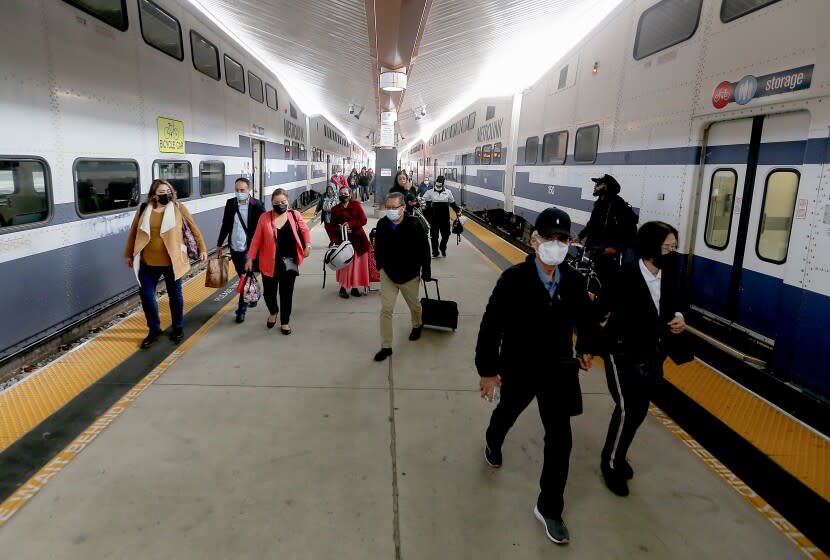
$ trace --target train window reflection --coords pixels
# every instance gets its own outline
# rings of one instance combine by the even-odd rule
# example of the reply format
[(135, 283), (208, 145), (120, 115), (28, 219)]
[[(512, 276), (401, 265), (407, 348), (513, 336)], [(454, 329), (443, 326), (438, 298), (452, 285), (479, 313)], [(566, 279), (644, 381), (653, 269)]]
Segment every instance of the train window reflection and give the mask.
[(138, 205), (140, 196), (138, 163), (133, 160), (91, 160), (83, 159), (76, 161), (74, 168), (74, 175), (77, 197), (77, 207), (80, 215), (87, 216), (132, 207)]
[(491, 161), (492, 144), (487, 144), (482, 147), (481, 151), (482, 165), (490, 165)]
[(64, 0), (68, 3), (73, 5), (121, 31), (125, 31), (128, 27), (128, 19), (126, 7), (126, 0)]
[(556, 132), (545, 134), (543, 138), (542, 159), (542, 164), (561, 164), (565, 163), (568, 135), (567, 131)]
[(49, 193), (47, 187), (47, 172), (45, 164), (38, 160), (10, 160), (0, 159), (0, 228), (26, 224), (30, 224), (47, 220), (49, 213)]
[(536, 164), (538, 156), (538, 150), (539, 140), (538, 136), (536, 136), (527, 138), (526, 143), (524, 157), (524, 163), (529, 165)]
[(244, 70), (241, 64), (240, 64), (227, 55), (224, 55), (226, 82), (230, 87), (242, 93), (245, 93)]
[(276, 111), (278, 108), (278, 100), (277, 93), (276, 89), (269, 84), (265, 84), (266, 99), (266, 103), (268, 107)]
[(638, 23), (633, 56), (639, 60), (682, 42), (693, 36), (698, 26), (702, 5), (702, 0), (663, 0), (643, 12)]
[(166, 180), (172, 185), (176, 192), (177, 199), (184, 199), (191, 196), (192, 170), (190, 162), (186, 161), (164, 161), (156, 160), (153, 164), (153, 178)]
[(482, 162), (482, 150), (480, 146), (476, 147), (475, 151), (474, 162), (475, 165), (480, 165)]
[(763, 260), (779, 264), (786, 262), (799, 182), (799, 173), (793, 170), (775, 170), (768, 177), (762, 207), (756, 250), (757, 256)]
[(502, 144), (500, 143), (494, 143), (492, 153), (491, 163), (495, 165), (499, 165), (503, 163), (503, 159)]
[(733, 169), (716, 170), (712, 176), (704, 239), (707, 246), (714, 249), (722, 250), (728, 245), (729, 241), (735, 198), (735, 190), (737, 182), (737, 174)]
[(250, 71), (248, 73), (249, 93), (250, 97), (259, 103), (263, 103), (264, 99), (263, 92), (263, 83), (261, 79)]
[(224, 191), (225, 171), (225, 166), (223, 162), (215, 161), (204, 161), (199, 163), (199, 172), (200, 194), (204, 196), (221, 193)]
[(574, 151), (574, 161), (592, 163), (596, 160), (597, 154), (599, 134), (599, 125), (593, 125), (581, 128), (576, 131)]
[(192, 61), (195, 69), (200, 72), (216, 80), (220, 80), (219, 53), (217, 47), (196, 32), (191, 30), (190, 33)]
[(139, 6), (140, 23), (142, 35), (146, 43), (171, 56), (181, 61), (184, 57), (180, 22), (150, 0), (139, 0)]
[(291, 159), (291, 142), (289, 139), (285, 139), (284, 142), (284, 159), (289, 160)]
[(721, 21), (725, 23), (741, 17), (755, 11), (779, 1), (780, 0), (723, 0), (721, 7), (720, 15)]
[[(299, 143), (295, 141), (291, 143), (291, 155), (292, 155), (291, 159), (297, 161), (301, 160), (300, 155), (300, 150)], [(344, 167), (345, 169), (345, 164)]]

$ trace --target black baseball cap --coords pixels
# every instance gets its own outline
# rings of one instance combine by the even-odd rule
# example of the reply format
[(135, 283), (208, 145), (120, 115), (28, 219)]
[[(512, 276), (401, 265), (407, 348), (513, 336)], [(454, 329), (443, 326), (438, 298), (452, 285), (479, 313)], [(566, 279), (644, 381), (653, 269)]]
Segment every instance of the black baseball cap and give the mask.
[(541, 212), (537, 218), (535, 224), (535, 228), (539, 235), (543, 237), (550, 237), (554, 234), (562, 234), (570, 238), (571, 220), (568, 214), (562, 210), (554, 207), (550, 207)]
[(440, 175), (436, 178), (435, 183), (438, 185), (443, 185), (445, 181), (445, 179), (443, 175)]
[(595, 183), (599, 184), (601, 183), (607, 185), (608, 191), (614, 194), (618, 194), (621, 190), (620, 186), (616, 179), (612, 176), (606, 174), (600, 177), (590, 179)]

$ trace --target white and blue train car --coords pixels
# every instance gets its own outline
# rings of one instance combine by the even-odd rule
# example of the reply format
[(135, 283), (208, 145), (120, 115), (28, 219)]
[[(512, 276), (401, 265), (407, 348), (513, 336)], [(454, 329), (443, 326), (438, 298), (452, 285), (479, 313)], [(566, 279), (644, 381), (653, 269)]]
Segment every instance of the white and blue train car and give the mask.
[[(309, 137), (312, 148), (310, 184), (311, 189), (318, 193), (323, 193), (329, 178), (333, 172), (345, 168), (352, 156), (353, 145), (349, 143), (347, 136), (323, 116), (315, 116), (310, 118)], [(345, 171), (347, 174), (350, 169)]]
[(4, 317), (0, 337), (0, 359), (92, 314), (135, 289), (135, 279), (122, 257), (129, 225), (153, 178), (168, 178), (197, 221), (209, 247), (216, 243), (223, 207), (238, 176), (251, 177), (256, 197), (265, 198), (277, 187), (287, 188), (295, 200), (308, 189), (307, 116), (298, 110), (280, 82), (232, 39), (188, 5), (171, 0), (141, 0), (121, 2), (41, 1), (14, 0), (4, 3), (0, 29), (0, 124), (0, 306)]
[(428, 142), (424, 142), (424, 154), (433, 178), (442, 175), (457, 201), (473, 213), (503, 207), (505, 203), (507, 155), (513, 101), (511, 97), (480, 99), (456, 115), (434, 133)]
[(542, 209), (555, 204), (571, 213), (575, 235), (587, 221), (594, 203), (592, 178), (611, 173), (622, 184), (621, 194), (640, 214), (640, 223), (659, 219), (678, 227), (694, 323), (728, 338), (769, 370), (825, 398), (830, 398), (830, 328), (830, 143), (830, 48), (824, 28), (830, 19), (830, 2), (819, 0), (630, 0), (624, 2), (521, 96), (512, 184), (507, 179), (503, 207), (529, 228)]

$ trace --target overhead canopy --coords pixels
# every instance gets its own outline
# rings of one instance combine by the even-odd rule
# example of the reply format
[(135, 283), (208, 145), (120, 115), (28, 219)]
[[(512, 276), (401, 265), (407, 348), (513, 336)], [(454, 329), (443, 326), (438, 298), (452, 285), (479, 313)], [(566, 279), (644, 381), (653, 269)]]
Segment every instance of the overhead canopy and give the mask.
[[(370, 150), (372, 141), (378, 141), (380, 111), (397, 111), (401, 147), (427, 136), (440, 124), (477, 98), (493, 95), (509, 95), (526, 88), (590, 30), (622, 0), (302, 0), (190, 0), (221, 23), (249, 49), (269, 65), (306, 113), (325, 115), (357, 143)], [(407, 90), (390, 94), (379, 89), (379, 74), (387, 70), (407, 73)]]

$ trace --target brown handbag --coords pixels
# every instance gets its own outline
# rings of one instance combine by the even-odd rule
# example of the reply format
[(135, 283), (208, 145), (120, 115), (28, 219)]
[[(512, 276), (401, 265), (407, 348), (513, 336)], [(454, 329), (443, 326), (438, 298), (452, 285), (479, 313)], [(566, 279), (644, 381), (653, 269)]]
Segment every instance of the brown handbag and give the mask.
[(208, 260), (205, 281), (205, 287), (212, 288), (219, 288), (223, 287), (227, 284), (229, 277), (229, 270), (228, 257), (213, 257)]

